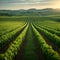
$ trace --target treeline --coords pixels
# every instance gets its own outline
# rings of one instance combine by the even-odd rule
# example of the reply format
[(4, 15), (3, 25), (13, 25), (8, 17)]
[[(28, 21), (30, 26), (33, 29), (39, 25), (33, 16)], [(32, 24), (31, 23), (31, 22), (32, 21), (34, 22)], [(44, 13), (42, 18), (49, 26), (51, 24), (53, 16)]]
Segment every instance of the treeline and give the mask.
[(45, 8), (47, 9), (34, 9), (22, 10), (24, 9), (18, 10), (0, 10), (0, 16), (42, 16), (55, 15), (60, 15), (60, 11), (58, 11), (59, 9)]

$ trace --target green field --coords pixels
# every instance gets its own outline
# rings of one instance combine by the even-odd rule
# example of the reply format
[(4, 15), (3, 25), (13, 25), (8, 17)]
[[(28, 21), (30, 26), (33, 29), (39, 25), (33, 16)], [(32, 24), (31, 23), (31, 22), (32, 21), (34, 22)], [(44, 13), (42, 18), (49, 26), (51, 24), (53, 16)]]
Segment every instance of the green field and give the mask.
[(30, 17), (32, 16), (28, 17), (30, 16), (8, 16), (10, 17), (6, 16), (0, 16), (0, 60), (60, 60), (60, 17), (58, 16), (51, 16), (45, 17), (47, 16), (43, 17), (36, 16)]

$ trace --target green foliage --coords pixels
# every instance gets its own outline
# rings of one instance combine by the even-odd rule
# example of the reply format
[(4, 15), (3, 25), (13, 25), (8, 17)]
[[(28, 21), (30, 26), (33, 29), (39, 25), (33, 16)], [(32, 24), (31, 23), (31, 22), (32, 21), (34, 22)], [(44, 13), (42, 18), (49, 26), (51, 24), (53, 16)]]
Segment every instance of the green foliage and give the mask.
[(23, 55), (22, 60), (38, 60), (38, 57), (35, 51), (36, 49), (33, 38), (32, 39), (33, 36), (30, 24), (29, 27), (27, 34), (26, 41), (27, 41), (25, 46), (24, 47)]
[[(34, 44), (34, 41), (33, 41), (35, 38), (38, 43), (37, 46), (38, 44), (40, 48), (40, 52), (41, 51), (43, 56), (45, 59), (46, 60), (60, 60), (60, 55), (59, 57), (58, 51), (55, 51), (52, 46), (48, 45), (45, 40), (44, 37), (47, 37), (48, 39), (49, 40), (53, 43), (60, 48), (60, 22), (58, 22), (58, 18), (59, 20), (60, 18), (56, 16), (57, 17), (53, 16), (55, 17), (51, 16), (47, 16), (49, 17), (45, 16), (46, 17), (33, 16), (31, 16), (37, 14), (32, 12), (31, 14), (29, 11), (29, 16), (10, 16), (6, 17), (8, 16), (2, 16), (4, 17), (0, 16), (0, 50), (1, 49), (3, 49), (1, 47), (4, 46), (6, 47), (6, 43), (7, 45), (10, 41), (11, 42), (10, 45), (8, 45), (7, 49), (2, 53), (0, 53), (0, 60), (14, 60), (15, 55), (18, 55), (18, 51), (20, 50), (20, 46), (21, 46), (23, 41), (26, 35), (27, 37), (25, 43), (26, 42), (25, 46), (24, 44), (23, 53), (23, 60), (38, 60), (38, 55), (37, 55), (35, 50), (37, 50), (37, 48)], [(42, 35), (38, 32), (40, 32), (45, 35), (44, 36), (43, 38)], [(32, 22), (34, 25), (33, 24), (31, 28), (31, 26)], [(29, 30), (28, 28), (29, 25)], [(28, 33), (27, 35), (25, 34)], [(23, 14), (25, 14), (24, 12)], [(27, 23), (29, 24), (26, 24)]]
[(13, 60), (13, 58), (17, 53), (19, 49), (19, 48), (21, 45), (22, 41), (24, 38), (26, 34), (28, 28), (28, 24), (25, 29), (23, 31), (17, 38), (10, 46), (4, 54), (1, 55), (3, 55), (2, 59), (3, 58), (6, 60)]
[(13, 39), (15, 38), (16, 34), (16, 33), (20, 33), (18, 32), (22, 30), (26, 27), (26, 23), (24, 26), (20, 28), (20, 27), (15, 30), (11, 32), (1, 36), (0, 39), (0, 47), (1, 49), (9, 42)]
[(49, 31), (50, 32), (59, 36), (60, 36), (60, 32), (56, 30), (49, 28), (43, 26), (39, 26), (42, 28)]
[(55, 44), (60, 48), (60, 37), (59, 37), (56, 35), (51, 33), (46, 30), (39, 27), (35, 26), (39, 32), (42, 32), (48, 39), (49, 37), (49, 40)]
[(60, 60), (60, 57), (57, 52), (53, 50), (51, 46), (48, 45), (39, 33), (36, 29), (38, 28), (35, 29), (33, 25), (32, 26), (34, 35), (38, 41), (39, 44), (43, 54), (46, 60)]

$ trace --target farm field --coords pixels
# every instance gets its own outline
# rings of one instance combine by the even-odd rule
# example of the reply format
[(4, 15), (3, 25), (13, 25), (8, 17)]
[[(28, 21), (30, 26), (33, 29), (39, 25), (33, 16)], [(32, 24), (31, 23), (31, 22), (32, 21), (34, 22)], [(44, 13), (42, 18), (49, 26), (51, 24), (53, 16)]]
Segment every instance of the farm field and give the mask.
[[(54, 17), (53, 16), (53, 20), (52, 17), (40, 17), (36, 16), (32, 17), (26, 16), (14, 16), (10, 17), (6, 16), (7, 17), (3, 16), (4, 17), (0, 16), (0, 60), (60, 60), (60, 22), (58, 20), (59, 17)], [(55, 20), (54, 20), (55, 18), (57, 19)]]

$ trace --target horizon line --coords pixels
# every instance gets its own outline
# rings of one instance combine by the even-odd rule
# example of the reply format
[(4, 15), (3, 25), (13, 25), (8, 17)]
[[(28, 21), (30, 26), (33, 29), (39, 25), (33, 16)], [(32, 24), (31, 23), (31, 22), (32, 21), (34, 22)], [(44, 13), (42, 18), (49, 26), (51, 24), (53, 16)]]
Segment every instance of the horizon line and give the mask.
[(0, 9), (1, 10), (25, 10), (34, 9), (38, 10), (47, 9), (60, 9), (60, 8), (40, 8), (42, 9), (34, 8), (30, 8), (26, 9)]

